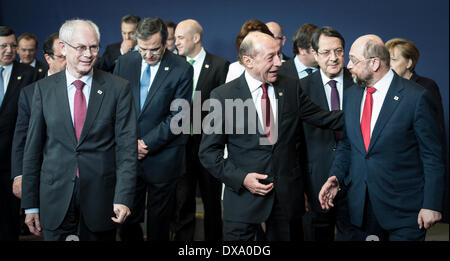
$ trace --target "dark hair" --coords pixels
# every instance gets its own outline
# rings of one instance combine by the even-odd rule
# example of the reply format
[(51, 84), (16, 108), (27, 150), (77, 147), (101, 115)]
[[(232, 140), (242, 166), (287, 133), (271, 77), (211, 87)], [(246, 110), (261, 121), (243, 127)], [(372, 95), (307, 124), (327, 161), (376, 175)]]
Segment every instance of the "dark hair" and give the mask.
[(298, 48), (305, 49), (309, 49), (311, 46), (311, 39), (314, 32), (318, 27), (316, 25), (312, 24), (303, 24), (295, 33), (292, 39), (293, 43), (293, 52), (294, 54), (298, 54)]
[(123, 18), (122, 16), (121, 23), (126, 23), (130, 24), (130, 23), (134, 24), (138, 24), (140, 22), (141, 18), (139, 16), (133, 15), (125, 15)]
[(345, 41), (342, 35), (335, 29), (331, 27), (327, 26), (326, 26), (319, 29), (316, 29), (313, 34), (311, 40), (311, 45), (313, 49), (317, 52), (318, 52), (319, 46), (319, 39), (321, 35), (327, 36), (328, 37), (332, 37), (340, 39), (341, 43), (343, 49), (345, 49)]
[(143, 19), (138, 23), (137, 28), (135, 32), (135, 39), (147, 39), (152, 35), (159, 33), (161, 34), (162, 41), (162, 45), (165, 45), (168, 35), (167, 27), (163, 21), (159, 18), (156, 17), (152, 18), (145, 18)]
[(14, 35), (15, 33), (10, 27), (6, 26), (0, 26), (0, 36), (7, 36)]
[(38, 40), (36, 36), (37, 35), (35, 35), (31, 33), (26, 33), (28, 32), (21, 34), (17, 39), (17, 43), (18, 43), (23, 39), (30, 40), (34, 40), (35, 42), (35, 48), (39, 47), (38, 46)]
[(59, 37), (58, 31), (48, 36), (45, 40), (43, 44), (43, 50), (44, 54), (47, 54), (51, 56), (54, 55), (54, 51), (53, 48), (55, 39), (58, 39)]
[(258, 20), (247, 20), (242, 26), (236, 38), (236, 48), (239, 52), (240, 46), (243, 40), (247, 35), (248, 33), (253, 31), (257, 31), (268, 34), (269, 35), (273, 37), (273, 35), (269, 29), (268, 28), (266, 24)]
[(177, 25), (178, 24), (176, 24), (172, 21), (168, 20), (164, 20), (164, 22), (167, 28), (173, 28), (175, 30)]

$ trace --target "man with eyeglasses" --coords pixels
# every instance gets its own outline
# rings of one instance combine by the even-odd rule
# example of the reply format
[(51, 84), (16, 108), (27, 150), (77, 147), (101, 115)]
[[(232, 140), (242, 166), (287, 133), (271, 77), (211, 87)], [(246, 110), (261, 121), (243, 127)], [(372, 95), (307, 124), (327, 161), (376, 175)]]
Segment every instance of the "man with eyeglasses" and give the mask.
[(130, 214), (130, 209), (134, 194), (137, 162), (136, 133), (136, 119), (128, 81), (93, 68), (99, 49), (100, 34), (97, 26), (92, 21), (76, 19), (66, 21), (59, 30), (61, 54), (66, 57), (66, 69), (35, 83), (28, 134), (24, 151), (22, 185), (22, 206), (26, 214), (25, 222), (33, 235), (42, 235), (45, 241), (63, 241), (75, 237), (83, 241), (115, 241), (116, 225), (122, 223)]
[[(348, 240), (349, 219), (347, 214), (345, 191), (341, 192), (342, 197), (336, 200), (336, 208), (330, 211), (322, 210), (317, 196), (323, 184), (328, 178), (328, 174), (340, 136), (340, 132), (319, 128), (303, 121), (303, 133), (301, 150), (302, 164), (305, 168), (306, 192), (308, 200), (308, 211), (303, 218), (303, 227), (306, 241), (335, 241), (335, 225), (337, 229), (337, 240)], [(329, 27), (322, 27), (314, 32), (311, 39), (314, 57), (319, 66), (319, 70), (300, 80), (300, 85), (310, 99), (324, 110), (342, 110), (343, 100), (345, 90), (354, 84), (350, 72), (344, 67), (345, 60), (344, 55), (345, 41), (343, 37), (336, 29)]]
[(125, 15), (121, 20), (121, 28), (122, 42), (113, 43), (107, 46), (104, 53), (98, 60), (95, 65), (96, 68), (112, 73), (114, 71), (114, 67), (117, 61), (118, 57), (132, 51), (136, 50), (136, 41), (134, 38), (134, 33), (138, 24), (140, 20), (140, 17), (135, 15)]
[[(172, 118), (180, 112), (180, 108), (171, 111), (171, 102), (179, 98), (190, 103), (192, 95), (193, 77), (193, 68), (187, 63), (185, 58), (174, 54), (166, 49), (166, 41), (168, 36), (167, 27), (160, 18), (143, 18), (138, 25), (135, 34), (137, 40), (138, 52), (132, 52), (120, 57), (113, 73), (130, 81), (131, 85), (138, 124), (138, 137), (137, 141), (139, 166), (136, 194), (132, 210), (134, 215), (121, 227), (121, 239), (125, 241), (134, 241), (143, 240), (143, 235), (140, 225), (144, 220), (145, 209), (147, 209), (147, 240), (156, 240), (167, 241), (169, 237), (169, 226), (174, 210), (176, 185), (180, 176), (185, 173), (185, 144), (183, 134), (173, 134), (169, 126)], [(145, 206), (146, 194), (148, 192), (147, 207)]]
[[(11, 175), (14, 180), (13, 185), (13, 192), (16, 197), (21, 198), (22, 190), (22, 175), (23, 155), (31, 111), (31, 104), (34, 92), (34, 88), (35, 84), (30, 84), (22, 89), (19, 97), (18, 106), (18, 115), (14, 134), (12, 152), (12, 170)], [(45, 73), (49, 76), (61, 71), (66, 67), (66, 60), (64, 55), (62, 55), (62, 49), (58, 35), (58, 33), (52, 33), (45, 41), (43, 45), (44, 57), (48, 64), (48, 71)]]
[(38, 79), (44, 78), (47, 72), (48, 68), (47, 64), (44, 63), (36, 59), (37, 50), (38, 46), (38, 41), (37, 37), (33, 34), (29, 33), (23, 33), (17, 38), (18, 44), (17, 53), (20, 59), (20, 63), (28, 64), (36, 69), (38, 75)]
[(9, 26), (0, 26), (0, 207), (1, 211), (0, 218), (0, 240), (18, 240), (19, 236), (19, 220), (20, 202), (16, 199), (12, 193), (11, 164), (11, 152), (12, 142), (17, 115), (17, 107), (20, 90), (25, 86), (35, 81), (36, 77), (35, 69), (28, 65), (15, 62), (17, 46), (15, 33)]
[[(277, 23), (272, 21), (265, 24), (267, 25), (267, 26), (272, 33), (279, 44), (280, 48), (281, 51), (283, 47), (284, 46), (286, 41), (286, 37), (283, 33), (283, 28)], [(281, 59), (283, 63), (291, 58), (289, 57), (282, 52), (281, 53)]]
[(317, 62), (314, 57), (313, 50), (311, 44), (311, 37), (314, 32), (318, 27), (312, 24), (303, 24), (296, 32), (292, 38), (293, 44), (293, 51), (295, 55), (293, 58), (283, 63), (283, 64), (280, 68), (279, 73), (296, 78), (301, 79), (307, 76), (316, 71), (318, 66)]
[(323, 186), (319, 194), (319, 200), (323, 209), (329, 209), (336, 204), (333, 202), (341, 186), (348, 185), (348, 205), (350, 218), (356, 240), (405, 241), (421, 241), (425, 239), (426, 230), (441, 219), (444, 190), (444, 176), (445, 170), (438, 122), (432, 93), (414, 82), (402, 78), (390, 69), (390, 54), (380, 37), (373, 35), (360, 36), (352, 45), (349, 54), (350, 61), (347, 66), (357, 84), (347, 89), (344, 101), (345, 128), (330, 171), (330, 177)]

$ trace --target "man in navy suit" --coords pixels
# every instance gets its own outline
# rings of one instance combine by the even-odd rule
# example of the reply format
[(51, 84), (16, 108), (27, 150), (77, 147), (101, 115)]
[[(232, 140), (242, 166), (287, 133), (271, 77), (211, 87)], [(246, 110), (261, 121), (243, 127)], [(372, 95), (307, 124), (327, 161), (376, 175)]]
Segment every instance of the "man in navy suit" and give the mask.
[(145, 18), (138, 24), (135, 35), (137, 40), (138, 52), (132, 52), (120, 57), (113, 73), (130, 81), (136, 113), (138, 129), (138, 158), (139, 162), (137, 188), (132, 217), (121, 229), (121, 240), (143, 240), (142, 231), (139, 223), (144, 221), (146, 192), (148, 192), (147, 207), (147, 240), (169, 240), (169, 226), (175, 205), (175, 192), (178, 179), (185, 172), (185, 143), (183, 135), (173, 133), (170, 128), (171, 119), (180, 112), (177, 110), (171, 111), (172, 101), (179, 99), (190, 102), (192, 94), (193, 68), (187, 63), (185, 59), (166, 50), (165, 45), (168, 36), (167, 27), (160, 18)]
[(344, 96), (345, 118), (345, 129), (330, 172), (330, 177), (323, 186), (319, 194), (319, 199), (323, 209), (328, 209), (334, 205), (333, 200), (342, 184), (348, 185), (348, 199), (350, 220), (356, 230), (357, 240), (378, 240), (403, 241), (408, 240), (421, 241), (425, 239), (426, 229), (441, 219), (444, 184), (444, 168), (438, 123), (432, 93), (411, 81), (403, 79), (390, 69), (390, 56), (380, 37), (373, 35), (365, 35), (355, 41), (350, 49), (348, 68), (357, 84), (348, 89)]

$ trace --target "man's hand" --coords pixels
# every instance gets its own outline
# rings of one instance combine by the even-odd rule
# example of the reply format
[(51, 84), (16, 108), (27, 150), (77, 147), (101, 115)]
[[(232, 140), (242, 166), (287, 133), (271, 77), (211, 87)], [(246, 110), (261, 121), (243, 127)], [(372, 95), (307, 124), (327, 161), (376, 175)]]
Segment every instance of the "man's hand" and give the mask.
[(40, 236), (41, 234), (41, 229), (39, 217), (39, 213), (28, 213), (30, 214), (26, 214), (25, 221), (25, 223), (28, 227), (31, 233), (37, 236)]
[(248, 173), (245, 178), (243, 182), (243, 185), (253, 194), (264, 196), (268, 193), (274, 188), (274, 184), (272, 183), (265, 185), (259, 182), (259, 180), (267, 178), (268, 176), (263, 174), (253, 173)]
[(138, 160), (140, 160), (144, 158), (148, 153), (148, 146), (144, 144), (144, 142), (140, 139), (138, 139)]
[(22, 177), (18, 177), (16, 178), (15, 178), (12, 185), (12, 189), (13, 193), (17, 198), (21, 199), (22, 191)]
[(127, 53), (133, 48), (134, 48), (135, 43), (134, 40), (123, 40), (121, 44), (121, 45), (120, 49), (122, 54), (126, 54)]
[(111, 219), (115, 222), (121, 224), (122, 224), (131, 213), (130, 209), (125, 205), (121, 204), (113, 204), (114, 213), (116, 214), (116, 217), (112, 217)]
[(442, 219), (442, 216), (440, 212), (435, 211), (427, 209), (421, 209), (418, 215), (418, 219), (419, 229), (423, 229), (422, 228), (428, 229), (434, 224)]
[(338, 180), (336, 176), (331, 176), (325, 183), (322, 187), (319, 193), (319, 199), (322, 209), (328, 210), (330, 207), (334, 207), (333, 200), (337, 194), (339, 189)]

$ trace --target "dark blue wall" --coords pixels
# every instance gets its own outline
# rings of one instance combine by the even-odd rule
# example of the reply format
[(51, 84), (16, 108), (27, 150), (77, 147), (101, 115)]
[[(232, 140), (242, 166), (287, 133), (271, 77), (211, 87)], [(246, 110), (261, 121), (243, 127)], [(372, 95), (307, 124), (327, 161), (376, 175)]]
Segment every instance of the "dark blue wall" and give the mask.
[(419, 74), (434, 79), (439, 85), (443, 100), (447, 129), (448, 131), (449, 72), (449, 0), (433, 0), (429, 1), (417, 0), (340, 0), (305, 1), (281, 0), (276, 1), (262, 0), (257, 1), (227, 0), (218, 1), (212, 0), (168, 0), (164, 1), (106, 0), (97, 1), (93, 0), (61, 1), (52, 0), (36, 1), (12, 1), (0, 0), (0, 24), (11, 26), (18, 35), (24, 32), (31, 32), (37, 35), (41, 44), (47, 35), (58, 30), (59, 26), (67, 19), (77, 17), (91, 19), (99, 26), (102, 35), (100, 43), (104, 46), (120, 40), (120, 18), (126, 14), (134, 14), (144, 17), (156, 16), (178, 22), (183, 19), (192, 18), (198, 20), (204, 28), (204, 44), (207, 50), (234, 62), (237, 53), (234, 47), (235, 37), (241, 26), (247, 19), (274, 20), (284, 26), (288, 40), (284, 48), (285, 54), (292, 55), (292, 43), (290, 39), (298, 27), (304, 23), (313, 23), (320, 26), (329, 25), (339, 30), (347, 41), (347, 52), (352, 42), (360, 35), (370, 33), (378, 34), (386, 41), (394, 37), (402, 37), (414, 41), (422, 53), (416, 69)]

